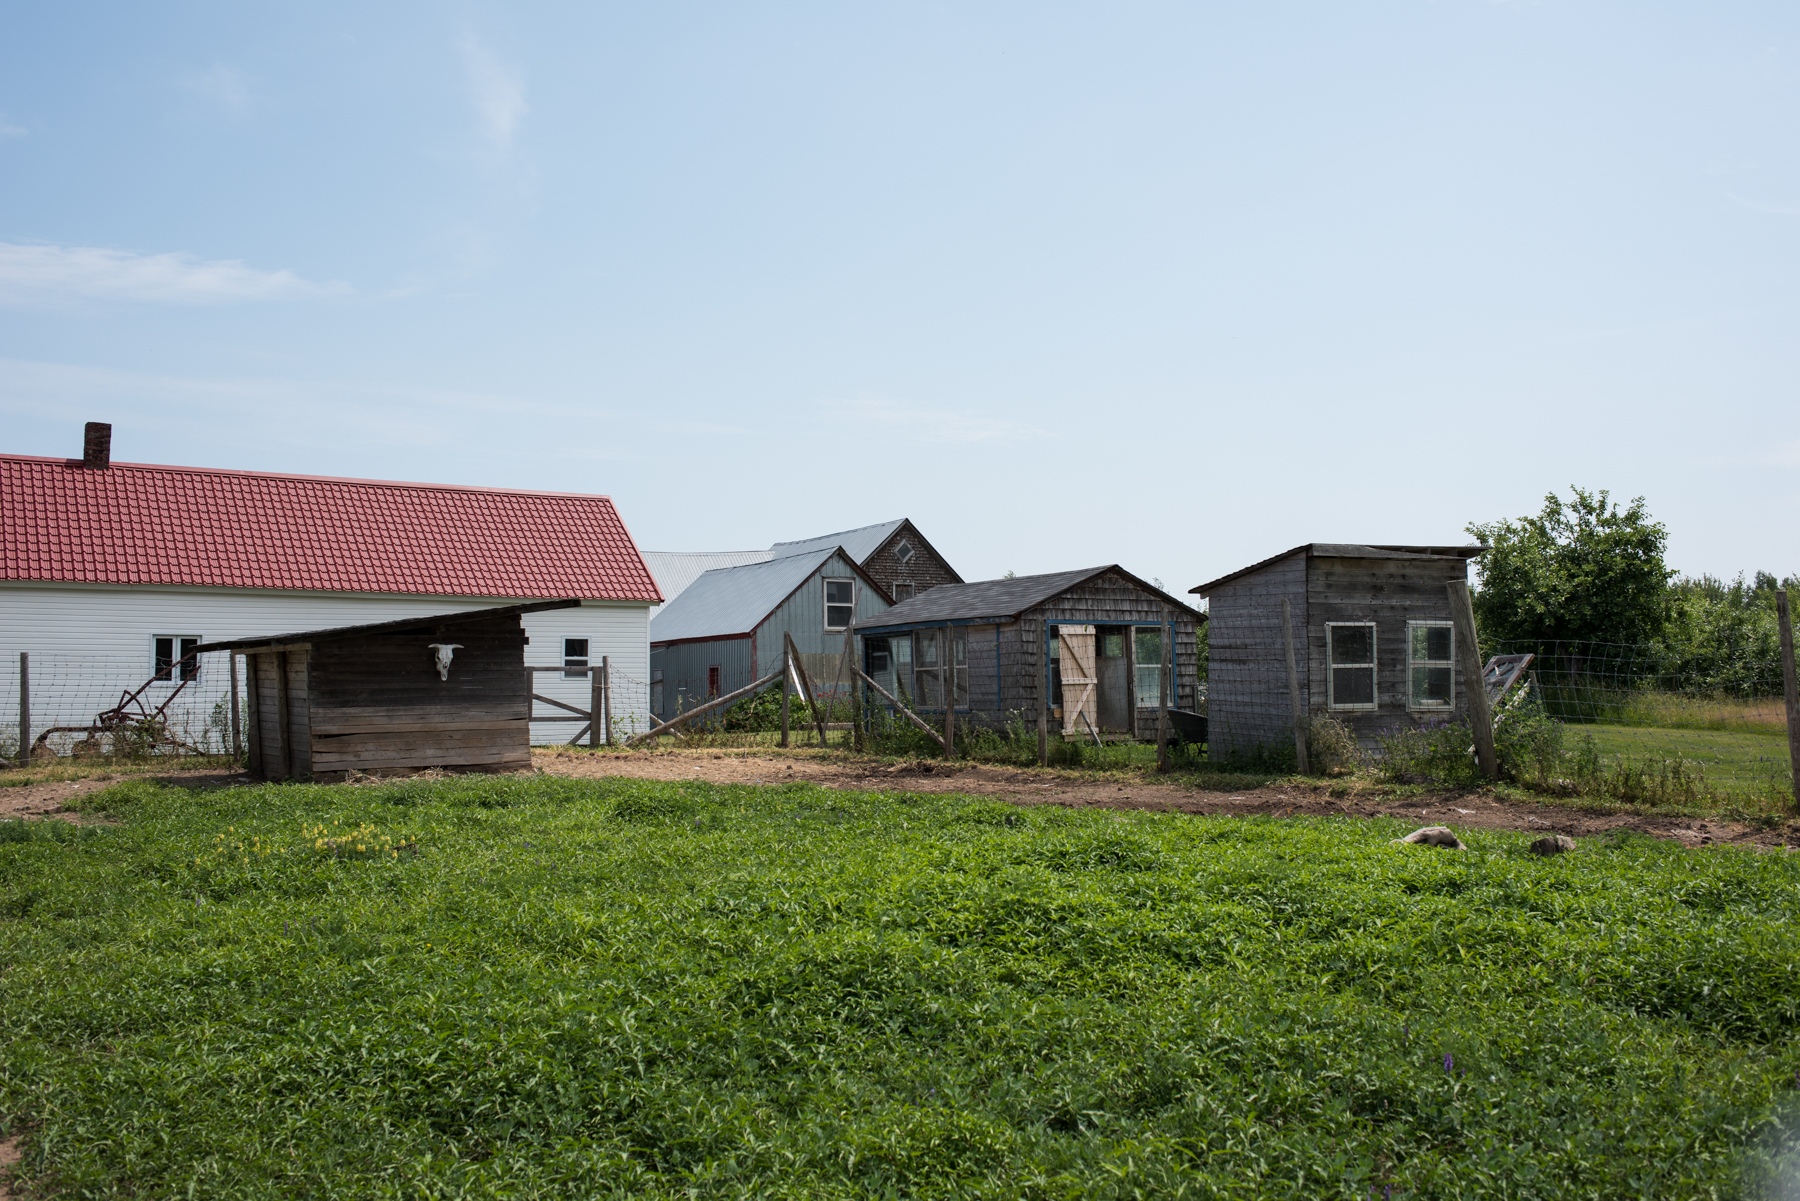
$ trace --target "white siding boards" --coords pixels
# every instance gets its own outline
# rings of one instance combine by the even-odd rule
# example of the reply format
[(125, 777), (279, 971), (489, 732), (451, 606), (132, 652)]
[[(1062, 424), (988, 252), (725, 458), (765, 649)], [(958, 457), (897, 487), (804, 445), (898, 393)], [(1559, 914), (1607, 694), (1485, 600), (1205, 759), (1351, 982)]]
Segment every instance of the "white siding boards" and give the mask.
[[(153, 676), (156, 636), (199, 636), (209, 643), (523, 603), (537, 598), (362, 594), (174, 586), (8, 582), (0, 585), (0, 655), (33, 655), (33, 725), (84, 724), (95, 716), (90, 698), (134, 691)], [(525, 615), (527, 664), (561, 664), (564, 637), (588, 639), (592, 663), (608, 656), (614, 683), (613, 716), (629, 723), (635, 713), (641, 729), (648, 710), (648, 602), (584, 600), (580, 607)], [(586, 677), (565, 680), (560, 672), (535, 675), (535, 690), (586, 710), (591, 688)], [(565, 741), (580, 727), (574, 723), (538, 723), (531, 730), (533, 743)], [(57, 673), (80, 673), (81, 687), (63, 687), (70, 711), (58, 712)], [(224, 653), (204, 656), (203, 672), (224, 671)], [(540, 703), (539, 716), (552, 711)]]
[(1281, 614), (1282, 600), (1289, 602), (1295, 626), (1297, 673), (1308, 716), (1339, 719), (1367, 746), (1381, 730), (1466, 713), (1464, 682), (1451, 661), (1453, 641), (1446, 633), (1451, 617), (1446, 583), (1467, 578), (1467, 560), (1485, 548), (1309, 544), (1193, 590), (1210, 599), (1209, 742), (1213, 754), (1224, 756), (1291, 739), (1293, 724)]

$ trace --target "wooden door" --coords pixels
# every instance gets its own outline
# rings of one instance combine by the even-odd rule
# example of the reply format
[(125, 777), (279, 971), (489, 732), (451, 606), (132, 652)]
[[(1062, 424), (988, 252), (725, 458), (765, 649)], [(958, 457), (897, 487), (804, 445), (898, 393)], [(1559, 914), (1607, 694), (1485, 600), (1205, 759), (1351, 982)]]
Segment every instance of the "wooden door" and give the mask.
[(1127, 733), (1131, 732), (1132, 702), (1126, 635), (1120, 627), (1100, 627), (1095, 640), (1097, 664), (1097, 723), (1103, 731)]
[(1067, 736), (1089, 736), (1090, 729), (1098, 726), (1096, 654), (1094, 626), (1089, 625), (1064, 625), (1058, 627), (1063, 709), (1063, 733)]

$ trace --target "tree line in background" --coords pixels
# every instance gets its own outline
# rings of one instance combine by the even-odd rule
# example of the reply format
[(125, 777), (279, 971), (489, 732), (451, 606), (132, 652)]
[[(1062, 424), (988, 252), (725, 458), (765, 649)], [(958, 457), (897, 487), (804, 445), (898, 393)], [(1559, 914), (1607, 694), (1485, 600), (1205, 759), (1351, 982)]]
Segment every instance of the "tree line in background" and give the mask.
[(1474, 603), (1483, 641), (1515, 647), (1602, 643), (1614, 649), (1604, 653), (1687, 689), (1735, 693), (1777, 693), (1782, 686), (1775, 592), (1798, 582), (1761, 571), (1728, 582), (1708, 575), (1684, 578), (1665, 564), (1667, 529), (1651, 517), (1641, 496), (1623, 508), (1605, 492), (1571, 488), (1571, 500), (1548, 494), (1540, 514), (1467, 526), (1467, 532), (1492, 548), (1475, 560), (1479, 581)]

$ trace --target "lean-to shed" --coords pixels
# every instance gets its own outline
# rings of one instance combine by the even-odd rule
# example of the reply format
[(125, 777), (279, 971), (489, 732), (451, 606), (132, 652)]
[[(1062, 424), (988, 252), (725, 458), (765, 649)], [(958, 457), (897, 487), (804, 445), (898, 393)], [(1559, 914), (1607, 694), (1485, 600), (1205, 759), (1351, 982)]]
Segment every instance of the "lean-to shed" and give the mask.
[(728, 694), (780, 667), (787, 637), (791, 635), (802, 664), (822, 690), (830, 690), (837, 677), (845, 630), (854, 622), (886, 610), (890, 604), (882, 588), (842, 548), (831, 546), (758, 563), (707, 570), (655, 615), (651, 627), (652, 709), (664, 721), (712, 697)]
[(1209, 600), (1208, 752), (1218, 757), (1291, 740), (1294, 727), (1281, 603), (1287, 599), (1295, 643), (1295, 670), (1306, 715), (1338, 719), (1366, 744), (1382, 729), (1444, 718), (1467, 711), (1446, 583), (1467, 580), (1467, 562), (1487, 548), (1313, 543), (1302, 545), (1190, 590)]
[(246, 669), (248, 766), (252, 774), (268, 779), (308, 779), (329, 773), (437, 766), (505, 770), (530, 766), (531, 688), (525, 662), (524, 614), (579, 606), (580, 600), (567, 599), (200, 645), (194, 652), (227, 651), (244, 655)]
[(1154, 736), (1161, 699), (1164, 629), (1172, 630), (1174, 673), (1170, 707), (1189, 711), (1195, 702), (1197, 625), (1207, 617), (1116, 565), (965, 584), (944, 584), (856, 625), (865, 671), (883, 688), (917, 711), (943, 711), (948, 675), (956, 708), (980, 724), (999, 725), (1022, 718), (1035, 725), (1039, 707), (1047, 705), (1065, 735)]

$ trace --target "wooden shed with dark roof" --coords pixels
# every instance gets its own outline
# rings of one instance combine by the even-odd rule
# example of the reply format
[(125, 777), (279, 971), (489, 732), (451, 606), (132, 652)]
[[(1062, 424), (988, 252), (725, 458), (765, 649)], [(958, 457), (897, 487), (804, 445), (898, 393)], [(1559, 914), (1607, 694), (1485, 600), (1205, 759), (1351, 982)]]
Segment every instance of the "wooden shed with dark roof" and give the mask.
[(1288, 676), (1282, 605), (1286, 599), (1293, 633), (1297, 682), (1307, 718), (1330, 717), (1343, 723), (1365, 745), (1384, 729), (1440, 720), (1466, 712), (1466, 697), (1456, 659), (1454, 630), (1447, 583), (1467, 580), (1467, 563), (1487, 547), (1313, 543), (1299, 546), (1189, 590), (1209, 600), (1208, 753), (1215, 756), (1249, 753), (1264, 745), (1291, 745), (1295, 721)]
[(1154, 737), (1163, 681), (1165, 630), (1174, 648), (1172, 708), (1192, 709), (1196, 691), (1196, 629), (1207, 617), (1115, 564), (1064, 572), (971, 583), (945, 583), (856, 625), (865, 673), (916, 712), (944, 711), (947, 682), (957, 711), (976, 723), (996, 726), (1022, 719), (1034, 725), (1046, 705), (1066, 736)]

